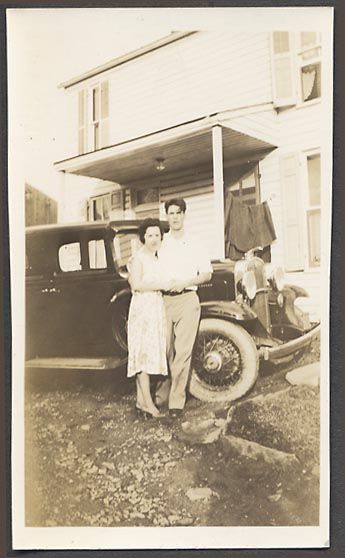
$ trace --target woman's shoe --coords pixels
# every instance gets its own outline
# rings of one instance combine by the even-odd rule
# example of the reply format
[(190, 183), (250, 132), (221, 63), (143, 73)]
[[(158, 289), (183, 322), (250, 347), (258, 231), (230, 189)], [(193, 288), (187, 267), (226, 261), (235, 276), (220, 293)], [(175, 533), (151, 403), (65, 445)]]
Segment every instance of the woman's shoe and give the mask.
[(153, 417), (153, 415), (146, 411), (136, 406), (136, 412), (139, 418), (144, 418), (145, 420), (154, 418)]
[(153, 413), (138, 406), (136, 406), (136, 411), (139, 417), (146, 419), (154, 419), (152, 418), (158, 419), (163, 417), (164, 415), (159, 412), (157, 413), (159, 414), (153, 414)]

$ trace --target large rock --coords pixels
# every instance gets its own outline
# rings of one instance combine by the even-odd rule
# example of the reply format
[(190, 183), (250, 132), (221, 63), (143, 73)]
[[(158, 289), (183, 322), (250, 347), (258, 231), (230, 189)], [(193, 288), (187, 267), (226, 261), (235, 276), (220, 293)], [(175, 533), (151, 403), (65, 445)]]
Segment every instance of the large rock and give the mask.
[(298, 460), (294, 454), (288, 453), (267, 447), (252, 441), (230, 435), (225, 435), (221, 440), (224, 452), (236, 456), (238, 456), (257, 461), (260, 460), (269, 465), (277, 465), (281, 468), (284, 468), (298, 465)]
[(183, 441), (192, 444), (209, 444), (218, 440), (222, 433), (225, 427), (226, 421), (223, 419), (210, 418), (205, 420), (195, 419), (192, 421), (185, 421), (182, 425), (182, 430), (177, 435), (178, 438)]
[(310, 364), (297, 368), (287, 373), (285, 377), (288, 382), (293, 385), (304, 385), (312, 387), (316, 387), (319, 386), (320, 380), (320, 362), (315, 362)]
[(319, 396), (318, 389), (312, 389), (308, 386), (291, 386), (284, 390), (266, 395), (261, 395), (234, 405), (229, 410), (227, 422), (226, 434), (252, 441), (263, 446), (287, 453), (295, 454), (300, 461), (306, 461), (311, 466), (318, 462), (319, 450)]

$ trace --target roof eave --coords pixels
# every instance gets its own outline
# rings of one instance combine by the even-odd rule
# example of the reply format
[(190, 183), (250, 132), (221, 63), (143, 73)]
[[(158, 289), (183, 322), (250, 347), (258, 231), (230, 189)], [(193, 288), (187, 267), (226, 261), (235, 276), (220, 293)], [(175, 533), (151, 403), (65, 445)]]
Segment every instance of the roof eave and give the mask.
[(107, 71), (154, 51), (167, 45), (189, 36), (198, 32), (199, 31), (187, 31), (183, 32), (173, 32), (169, 35), (162, 38), (121, 56), (111, 60), (104, 64), (96, 67), (86, 72), (59, 84), (57, 88), (62, 88), (67, 89), (97, 75)]

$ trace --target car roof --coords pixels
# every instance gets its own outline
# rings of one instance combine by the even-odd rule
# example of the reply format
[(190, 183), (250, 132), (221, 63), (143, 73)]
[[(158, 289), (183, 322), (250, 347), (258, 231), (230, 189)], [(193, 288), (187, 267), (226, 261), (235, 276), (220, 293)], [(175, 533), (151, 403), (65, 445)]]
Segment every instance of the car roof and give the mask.
[(117, 231), (131, 229), (136, 230), (144, 220), (134, 220), (98, 221), (91, 222), (65, 223), (58, 223), (54, 224), (30, 226), (26, 227), (26, 233), (30, 235), (38, 234), (43, 232), (60, 233), (64, 233), (70, 231), (80, 231), (80, 232), (93, 230), (112, 229)]

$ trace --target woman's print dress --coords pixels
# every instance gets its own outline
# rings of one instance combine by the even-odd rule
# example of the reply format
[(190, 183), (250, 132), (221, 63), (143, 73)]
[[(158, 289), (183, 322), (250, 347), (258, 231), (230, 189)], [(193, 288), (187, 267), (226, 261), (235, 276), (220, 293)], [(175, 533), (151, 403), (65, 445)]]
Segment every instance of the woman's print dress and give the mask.
[[(166, 332), (165, 309), (162, 295), (160, 291), (151, 291), (143, 292), (133, 291), (129, 310), (128, 323), (128, 361), (127, 376), (131, 377), (140, 372), (145, 372), (149, 374), (167, 375), (166, 346)], [(142, 247), (133, 257), (140, 258), (143, 271), (143, 280), (147, 281), (156, 280), (160, 278), (162, 274), (158, 258), (154, 258), (146, 253)]]

